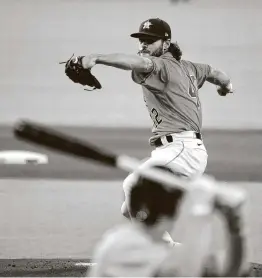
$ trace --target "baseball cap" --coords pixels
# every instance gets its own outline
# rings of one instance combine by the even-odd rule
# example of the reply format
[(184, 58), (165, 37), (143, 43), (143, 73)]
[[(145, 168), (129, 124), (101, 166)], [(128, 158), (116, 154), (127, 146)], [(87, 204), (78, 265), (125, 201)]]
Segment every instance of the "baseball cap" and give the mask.
[(171, 39), (171, 29), (168, 23), (163, 20), (162, 20), (159, 18), (152, 18), (142, 22), (139, 29), (139, 32), (131, 34), (130, 36), (135, 38), (148, 37), (153, 37), (165, 39)]

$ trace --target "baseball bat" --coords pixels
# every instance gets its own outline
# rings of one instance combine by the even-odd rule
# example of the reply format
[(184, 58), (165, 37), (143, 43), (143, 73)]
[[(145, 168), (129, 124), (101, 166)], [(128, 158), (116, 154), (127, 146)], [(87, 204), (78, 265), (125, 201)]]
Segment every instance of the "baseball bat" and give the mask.
[[(166, 184), (168, 189), (177, 188), (184, 190), (190, 189), (191, 183), (170, 173), (163, 171), (160, 169), (145, 167), (138, 167), (142, 164), (136, 159), (126, 155), (117, 155), (101, 148), (91, 143), (57, 131), (49, 127), (26, 120), (22, 120), (16, 124), (13, 130), (15, 136), (19, 139), (33, 143), (61, 152), (86, 160), (92, 160), (108, 166), (121, 169), (128, 172), (135, 172), (142, 176), (161, 183)], [(216, 190), (222, 196), (233, 202), (239, 202), (242, 198), (244, 202), (245, 200), (246, 193), (240, 188), (226, 185), (221, 182), (216, 182)]]
[(92, 160), (111, 167), (121, 169), (128, 172), (136, 171), (143, 176), (171, 186), (177, 183), (177, 187), (185, 188), (185, 183), (178, 178), (166, 172), (156, 169), (138, 169), (141, 164), (136, 158), (125, 155), (117, 155), (101, 148), (91, 143), (57, 131), (51, 128), (31, 121), (23, 120), (16, 124), (13, 130), (14, 134), (18, 139), (40, 145), (51, 149), (86, 160)]

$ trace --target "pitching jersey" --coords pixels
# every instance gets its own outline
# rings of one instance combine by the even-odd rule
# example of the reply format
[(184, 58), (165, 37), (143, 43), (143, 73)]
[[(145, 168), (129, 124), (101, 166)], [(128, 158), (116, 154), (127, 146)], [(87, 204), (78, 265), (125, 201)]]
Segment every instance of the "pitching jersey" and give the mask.
[(153, 62), (154, 67), (151, 73), (140, 73), (132, 70), (132, 79), (137, 83), (142, 85), (144, 100), (148, 109), (151, 118), (153, 122), (153, 126), (152, 131), (154, 135), (149, 142), (153, 143), (155, 139), (161, 136), (173, 133), (185, 131), (193, 131), (200, 132), (202, 125), (202, 115), (201, 104), (199, 99), (198, 90), (201, 88), (210, 72), (211, 68), (208, 64), (201, 64), (183, 60), (179, 62), (174, 58), (170, 52), (167, 52), (159, 57), (149, 57)]
[(92, 267), (88, 277), (153, 277), (158, 270), (160, 265), (169, 253), (170, 248), (164, 241), (158, 242), (154, 242), (150, 236), (143, 230), (133, 223), (128, 223), (128, 224), (117, 226), (106, 233), (94, 251), (93, 261), (97, 263), (96, 267)]

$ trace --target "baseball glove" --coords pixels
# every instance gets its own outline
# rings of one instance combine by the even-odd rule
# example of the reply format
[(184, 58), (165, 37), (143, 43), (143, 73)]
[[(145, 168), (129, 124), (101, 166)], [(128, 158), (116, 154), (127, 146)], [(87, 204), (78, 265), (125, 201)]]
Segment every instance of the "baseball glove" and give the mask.
[(60, 64), (64, 64), (65, 62), (65, 73), (74, 83), (78, 83), (84, 86), (94, 87), (92, 88), (94, 89), (84, 89), (90, 91), (96, 89), (101, 89), (102, 87), (100, 83), (95, 76), (91, 73), (91, 69), (87, 69), (83, 68), (82, 61), (82, 60), (84, 56), (78, 56), (74, 57), (74, 53), (70, 59), (64, 62), (60, 62)]

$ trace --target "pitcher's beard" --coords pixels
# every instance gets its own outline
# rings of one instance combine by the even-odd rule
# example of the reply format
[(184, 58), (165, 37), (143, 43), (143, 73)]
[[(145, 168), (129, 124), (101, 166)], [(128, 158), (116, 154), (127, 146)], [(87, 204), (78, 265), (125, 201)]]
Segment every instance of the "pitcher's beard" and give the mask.
[(149, 51), (142, 50), (137, 53), (139, 56), (149, 56), (160, 57), (164, 52), (162, 48), (160, 48), (158, 49), (151, 54), (150, 53)]
[(138, 51), (140, 52), (136, 53), (141, 56), (150, 56), (159, 57), (164, 54), (163, 43), (160, 47), (153, 52), (151, 53), (146, 49), (142, 49)]
[(162, 46), (161, 48), (157, 49), (156, 51), (152, 53), (152, 56), (159, 57), (164, 53)]

